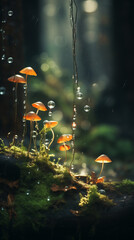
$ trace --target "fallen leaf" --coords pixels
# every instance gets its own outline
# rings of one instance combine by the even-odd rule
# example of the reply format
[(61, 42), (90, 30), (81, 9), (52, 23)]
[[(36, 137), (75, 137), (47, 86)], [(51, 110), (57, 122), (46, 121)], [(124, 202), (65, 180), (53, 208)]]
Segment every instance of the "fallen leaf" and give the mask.
[(62, 191), (66, 192), (70, 190), (75, 190), (78, 189), (74, 186), (68, 186), (62, 187), (58, 185), (54, 184), (51, 186), (51, 189), (53, 192)]

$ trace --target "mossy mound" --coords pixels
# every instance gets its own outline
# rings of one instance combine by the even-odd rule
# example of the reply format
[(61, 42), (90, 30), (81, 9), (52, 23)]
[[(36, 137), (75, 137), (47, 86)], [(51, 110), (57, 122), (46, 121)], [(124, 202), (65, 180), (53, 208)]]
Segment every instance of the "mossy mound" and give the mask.
[[(81, 176), (77, 177), (72, 173), (70, 173), (68, 168), (50, 161), (50, 157), (48, 153), (41, 155), (32, 156), (32, 155), (27, 156), (27, 151), (15, 146), (10, 147), (12, 148), (4, 147), (0, 149), (1, 156), (6, 156), (10, 159), (6, 163), (8, 167), (8, 162), (12, 159), (13, 164), (19, 168), (20, 174), (16, 178), (12, 179), (5, 174), (0, 176), (0, 205), (1, 209), (0, 224), (0, 239), (9, 239), (9, 235), (13, 237), (10, 239), (35, 239), (49, 229), (49, 230), (57, 224), (59, 229), (55, 231), (59, 231), (61, 223), (67, 224), (64, 229), (69, 227), (71, 223), (75, 227), (75, 222), (79, 221), (79, 231), (83, 233), (83, 222), (85, 225), (85, 220), (90, 227), (89, 236), (98, 223), (104, 211), (107, 211), (115, 206), (115, 199), (118, 194), (130, 194), (134, 193), (134, 182), (128, 180), (124, 180), (121, 182), (101, 183), (103, 184), (94, 185), (86, 183)], [(74, 234), (74, 239), (78, 239), (76, 228)], [(99, 191), (103, 189), (103, 194)], [(89, 175), (87, 179), (91, 179)], [(4, 175), (5, 179), (1, 177)], [(72, 237), (67, 239), (72, 239)]]

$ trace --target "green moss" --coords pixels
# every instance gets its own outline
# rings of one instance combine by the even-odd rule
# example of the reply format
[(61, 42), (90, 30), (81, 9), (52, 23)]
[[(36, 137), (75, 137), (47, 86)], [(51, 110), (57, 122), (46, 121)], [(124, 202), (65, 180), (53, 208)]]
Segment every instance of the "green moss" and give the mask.
[(130, 179), (124, 179), (126, 180), (122, 180), (122, 182), (118, 183), (115, 184), (116, 191), (117, 190), (122, 193), (129, 194), (133, 194), (134, 192), (134, 181), (128, 180)]
[(8, 240), (8, 230), (10, 221), (8, 213), (6, 209), (2, 207), (0, 209), (0, 239), (4, 240)]
[(107, 207), (113, 206), (113, 201), (111, 200), (105, 195), (99, 193), (96, 185), (92, 185), (87, 192), (87, 195), (83, 196), (80, 193), (80, 200), (79, 205), (82, 209), (82, 212), (87, 215), (88, 214), (93, 218), (99, 218), (100, 214), (100, 210), (101, 210)]

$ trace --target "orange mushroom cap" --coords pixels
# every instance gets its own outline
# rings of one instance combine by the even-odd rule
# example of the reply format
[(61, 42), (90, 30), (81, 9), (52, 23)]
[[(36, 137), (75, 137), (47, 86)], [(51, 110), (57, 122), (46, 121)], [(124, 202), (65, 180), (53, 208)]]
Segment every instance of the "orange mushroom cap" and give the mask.
[(48, 120), (44, 121), (44, 126), (47, 128), (51, 128), (55, 127), (58, 123), (57, 121), (46, 121)]
[(43, 103), (39, 101), (34, 103), (31, 105), (41, 111), (47, 111), (47, 109)]
[(95, 162), (102, 163), (109, 163), (113, 161), (106, 155), (104, 154), (100, 155), (95, 161)]
[(37, 75), (33, 68), (29, 67), (25, 67), (27, 68), (23, 68), (20, 72), (20, 73), (28, 75), (37, 76)]
[(63, 143), (71, 140), (72, 139), (72, 135), (70, 134), (64, 134), (62, 135), (61, 135), (57, 141), (57, 143)]
[(68, 145), (61, 145), (59, 148), (60, 151), (66, 151), (70, 150), (70, 146)]
[(8, 81), (16, 83), (26, 83), (26, 81), (24, 77), (20, 75), (15, 75), (10, 77), (9, 76)]
[(31, 121), (40, 121), (41, 119), (35, 112), (32, 111), (28, 112), (25, 116), (24, 114), (23, 119)]

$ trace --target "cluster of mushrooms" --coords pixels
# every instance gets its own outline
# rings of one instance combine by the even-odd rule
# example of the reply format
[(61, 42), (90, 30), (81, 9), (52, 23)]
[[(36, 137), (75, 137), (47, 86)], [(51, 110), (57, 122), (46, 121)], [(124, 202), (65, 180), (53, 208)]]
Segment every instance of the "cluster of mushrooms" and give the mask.
[[(34, 123), (35, 121), (35, 126), (37, 131), (39, 131), (38, 123), (37, 122), (41, 120), (40, 116), (38, 115), (39, 111), (47, 111), (47, 109), (43, 103), (39, 101), (32, 104), (33, 107), (36, 108), (36, 113), (33, 111), (31, 111), (27, 113), (27, 81), (28, 75), (33, 76), (37, 76), (37, 75), (33, 68), (29, 67), (25, 67), (27, 68), (23, 68), (20, 72), (21, 74), (25, 74), (25, 78), (22, 76), (17, 74), (8, 78), (8, 81), (15, 83), (15, 93), (16, 103), (17, 103), (17, 89), (18, 83), (25, 84), (25, 93), (26, 101), (25, 99), (26, 104), (25, 111), (23, 118), (24, 121), (30, 121), (30, 140), (28, 150), (28, 156), (29, 156), (32, 140), (32, 136), (33, 132), (37, 133), (38, 132), (34, 131)], [(67, 159), (67, 151), (70, 150), (71, 147), (66, 143), (70, 141), (71, 141), (73, 137), (71, 134), (64, 134), (60, 136), (57, 141), (58, 144), (61, 144), (59, 148), (60, 151), (65, 151), (65, 159), (64, 163), (66, 163)], [(100, 177), (100, 176), (102, 173), (104, 166), (105, 163), (109, 163), (112, 162), (110, 158), (104, 154), (102, 154), (94, 161), (102, 164), (101, 170), (98, 177), (96, 181), (100, 182), (104, 181), (104, 177)], [(44, 126), (42, 127), (46, 130), (50, 130), (52, 133), (52, 138), (47, 148), (47, 150), (50, 150), (50, 147), (54, 140), (54, 133), (53, 128), (59, 123), (56, 121), (51, 121), (45, 120), (43, 123)], [(26, 130), (26, 123), (24, 126), (23, 135), (23, 140), (22, 140), (24, 143), (24, 139)], [(15, 122), (16, 124), (17, 112), (17, 104), (16, 104), (15, 111)], [(36, 142), (34, 142), (34, 146), (37, 151)], [(14, 143), (14, 138), (13, 141)]]

